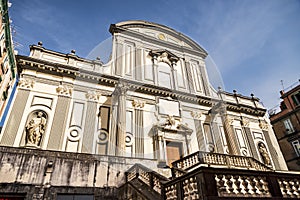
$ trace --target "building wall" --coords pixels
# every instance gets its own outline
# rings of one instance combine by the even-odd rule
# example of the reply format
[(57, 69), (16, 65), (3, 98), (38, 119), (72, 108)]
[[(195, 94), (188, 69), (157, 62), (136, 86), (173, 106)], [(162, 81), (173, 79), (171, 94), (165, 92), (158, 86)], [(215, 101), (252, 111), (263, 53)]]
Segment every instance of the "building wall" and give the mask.
[(0, 3), (1, 14), (0, 15), (0, 66), (1, 64), (0, 71), (0, 126), (2, 130), (6, 117), (7, 112), (10, 106), (10, 101), (11, 103), (14, 93), (14, 89), (16, 82), (16, 65), (15, 61), (13, 45), (10, 30), (10, 21), (8, 13), (8, 4), (6, 0), (1, 0)]
[(285, 92), (281, 91), (281, 98), (283, 99), (281, 105), (281, 111), (277, 113), (270, 116), (270, 118), (272, 125), (285, 159), (290, 170), (300, 170), (300, 109), (299, 104), (297, 100), (293, 100), (294, 96), (298, 94), (300, 90), (299, 84), (297, 86)]

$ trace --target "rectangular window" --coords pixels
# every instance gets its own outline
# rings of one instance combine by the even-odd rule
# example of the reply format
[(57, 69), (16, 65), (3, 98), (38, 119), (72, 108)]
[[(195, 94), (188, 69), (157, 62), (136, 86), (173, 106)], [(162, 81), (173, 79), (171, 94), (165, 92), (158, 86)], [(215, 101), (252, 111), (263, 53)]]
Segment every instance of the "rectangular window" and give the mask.
[(296, 106), (300, 105), (300, 90), (299, 92), (293, 95), (292, 96), (293, 101), (295, 106)]
[(298, 157), (299, 156), (300, 158), (300, 144), (299, 140), (295, 140), (297, 141), (293, 141), (292, 144), (293, 147)]
[(291, 122), (289, 118), (287, 119), (286, 119), (283, 121), (286, 131), (287, 134), (294, 132), (294, 129)]

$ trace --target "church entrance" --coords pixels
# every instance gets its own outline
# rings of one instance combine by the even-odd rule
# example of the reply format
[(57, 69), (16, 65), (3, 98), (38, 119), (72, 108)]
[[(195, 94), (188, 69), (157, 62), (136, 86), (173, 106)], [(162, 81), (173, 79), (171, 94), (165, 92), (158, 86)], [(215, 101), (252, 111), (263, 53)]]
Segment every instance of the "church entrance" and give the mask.
[(166, 148), (167, 158), (167, 162), (168, 166), (171, 166), (171, 163), (183, 157), (182, 143), (180, 142), (166, 141)]

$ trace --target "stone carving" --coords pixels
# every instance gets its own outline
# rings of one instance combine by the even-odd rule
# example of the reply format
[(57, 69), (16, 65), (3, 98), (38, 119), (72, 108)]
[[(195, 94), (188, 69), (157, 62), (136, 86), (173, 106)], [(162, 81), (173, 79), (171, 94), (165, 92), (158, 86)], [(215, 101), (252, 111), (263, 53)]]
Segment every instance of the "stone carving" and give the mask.
[(26, 141), (25, 141), (27, 146), (39, 146), (41, 141), (41, 139), (45, 131), (46, 125), (46, 118), (44, 113), (40, 111), (39, 111), (35, 113), (34, 117), (31, 118), (25, 128), (26, 134)]
[(200, 119), (202, 115), (202, 112), (192, 111), (191, 110), (191, 114), (194, 119)]
[(260, 154), (264, 163), (264, 164), (269, 165), (271, 165), (271, 160), (266, 148), (266, 147), (263, 143), (259, 143), (258, 145), (259, 151)]
[(91, 101), (98, 101), (101, 96), (101, 94), (100, 94), (95, 91), (88, 91), (86, 94), (86, 98)]
[(20, 88), (24, 88), (29, 89), (33, 88), (35, 81), (31, 79), (27, 79), (24, 78), (20, 79), (18, 85)]
[(130, 86), (126, 83), (122, 81), (121, 81), (116, 85), (115, 92), (116, 94), (120, 96), (125, 96), (127, 91), (129, 90)]
[(169, 115), (166, 120), (165, 125), (164, 123), (165, 128), (170, 129), (178, 129), (180, 125), (180, 121), (175, 119), (174, 117)]
[(157, 57), (157, 61), (159, 62), (163, 62), (166, 63), (171, 66), (172, 63), (171, 62), (168, 57), (168, 53), (167, 52), (163, 52), (160, 56)]
[(143, 101), (137, 100), (133, 100), (132, 102), (132, 106), (135, 108), (143, 108), (145, 104), (145, 102)]
[(267, 123), (264, 121), (260, 121), (259, 123), (259, 127), (263, 130), (268, 130), (268, 123)]
[(65, 85), (60, 85), (56, 88), (56, 92), (60, 95), (69, 96), (71, 96), (72, 92), (72, 89), (69, 87)]
[(247, 119), (243, 118), (241, 122), (241, 124), (245, 127), (249, 127), (249, 123), (251, 122)]

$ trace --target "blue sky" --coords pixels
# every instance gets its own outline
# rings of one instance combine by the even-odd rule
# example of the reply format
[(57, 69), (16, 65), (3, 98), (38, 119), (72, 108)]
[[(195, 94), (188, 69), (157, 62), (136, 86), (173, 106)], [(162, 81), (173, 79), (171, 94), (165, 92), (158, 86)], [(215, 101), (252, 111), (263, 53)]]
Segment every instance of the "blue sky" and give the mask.
[(92, 49), (104, 40), (111, 36), (108, 30), (110, 24), (128, 20), (144, 20), (154, 22), (168, 26), (190, 37), (207, 50), (221, 73), (226, 91), (232, 92), (233, 88), (239, 93), (248, 96), (252, 93), (260, 99), (268, 109), (280, 103), (279, 92), (282, 88), (280, 80), (283, 80), (284, 88), (294, 83), (300, 78), (300, 0), (213, 0), (209, 1), (195, 0), (164, 0), (160, 1), (128, 0), (103, 1), (95, 0), (86, 1), (56, 0), (9, 0), (12, 4), (10, 11), (13, 29), (13, 37), (16, 43), (16, 49), (23, 55), (29, 55), (29, 45), (42, 41), (45, 48), (65, 53), (69, 53), (71, 49), (75, 49), (78, 56), (86, 57)]

